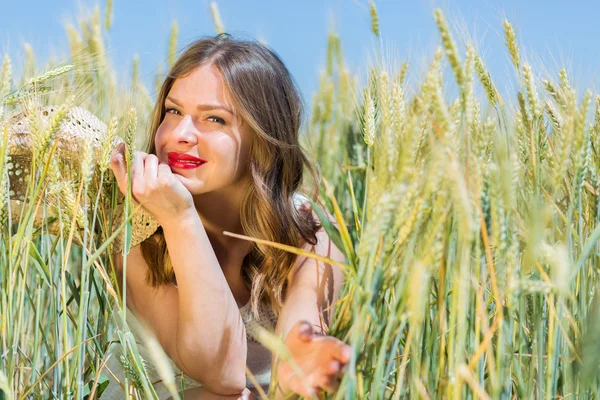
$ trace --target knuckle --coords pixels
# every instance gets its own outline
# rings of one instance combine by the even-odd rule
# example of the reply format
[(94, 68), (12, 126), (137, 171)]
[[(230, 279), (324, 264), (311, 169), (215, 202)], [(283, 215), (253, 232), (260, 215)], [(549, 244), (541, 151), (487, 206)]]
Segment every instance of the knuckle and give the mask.
[(157, 178), (159, 186), (164, 187), (166, 187), (170, 185), (169, 180), (167, 176), (160, 176)]
[(135, 197), (140, 198), (144, 197), (145, 193), (145, 191), (144, 190), (137, 187), (133, 188), (132, 189), (132, 193)]
[(113, 152), (110, 159), (111, 161), (111, 163), (117, 163), (121, 161), (121, 154), (117, 152)]

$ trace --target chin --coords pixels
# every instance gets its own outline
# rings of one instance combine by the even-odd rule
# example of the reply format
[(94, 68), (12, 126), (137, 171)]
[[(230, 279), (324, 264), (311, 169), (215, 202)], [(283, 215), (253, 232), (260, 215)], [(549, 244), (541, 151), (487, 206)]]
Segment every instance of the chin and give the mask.
[(203, 194), (207, 192), (206, 188), (202, 183), (198, 183), (194, 182), (194, 183), (187, 185), (185, 185), (186, 187), (192, 195), (198, 195)]
[(186, 189), (193, 195), (194, 195), (206, 192), (205, 184), (203, 181), (199, 180), (194, 177), (186, 177), (185, 175), (174, 172), (175, 176), (176, 174), (185, 179), (180, 180)]

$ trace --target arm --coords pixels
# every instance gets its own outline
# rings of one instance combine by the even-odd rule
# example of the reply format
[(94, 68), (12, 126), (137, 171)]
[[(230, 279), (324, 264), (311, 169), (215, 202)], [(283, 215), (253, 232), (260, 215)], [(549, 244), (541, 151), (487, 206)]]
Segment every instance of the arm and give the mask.
[[(218, 395), (213, 393), (209, 391), (203, 387), (196, 387), (184, 391), (182, 398), (192, 399), (199, 400), (257, 400), (257, 398), (250, 390), (246, 388), (241, 394), (231, 395)], [(169, 400), (173, 400), (171, 397)]]
[(121, 193), (125, 194), (129, 191), (128, 177), (131, 173), (131, 191), (133, 198), (145, 207), (162, 226), (178, 285), (162, 285), (156, 289), (146, 283), (145, 278), (148, 268), (139, 248), (131, 251), (127, 256), (127, 306), (144, 322), (148, 323), (167, 354), (184, 373), (200, 382), (214, 393), (226, 395), (241, 393), (245, 385), (246, 341), (245, 328), (236, 303), (194, 205), (192, 195), (182, 182), (183, 177), (173, 174), (168, 164), (160, 163), (156, 155), (135, 151), (129, 172), (126, 166), (127, 159), (124, 146), (119, 146), (113, 153), (110, 164)]
[[(153, 288), (146, 283), (145, 277), (148, 267), (143, 258), (139, 246), (133, 247), (127, 257), (127, 307), (151, 326), (166, 353), (185, 374), (202, 383), (211, 391), (218, 394), (227, 395), (240, 393), (245, 388), (246, 337), (245, 328), (236, 303), (198, 215), (194, 214), (163, 226), (167, 246), (179, 286), (169, 285)], [(116, 261), (117, 268), (122, 269), (121, 259)]]
[[(276, 334), (287, 338), (298, 322), (303, 320), (309, 322), (315, 331), (323, 335), (327, 333), (329, 324), (333, 315), (335, 302), (337, 302), (344, 277), (343, 271), (338, 267), (310, 258), (299, 256), (290, 274), (288, 288), (283, 308), (276, 327)], [(340, 262), (346, 262), (343, 254), (330, 240), (322, 228), (317, 234), (318, 243), (315, 247), (307, 243), (303, 249)], [(275, 399), (296, 399), (297, 395), (288, 397), (292, 392), (289, 388), (286, 381), (287, 376), (280, 376), (281, 364), (277, 366), (273, 355), (273, 368), (277, 368), (278, 374), (281, 378), (276, 394)], [(334, 339), (328, 337), (322, 339)]]

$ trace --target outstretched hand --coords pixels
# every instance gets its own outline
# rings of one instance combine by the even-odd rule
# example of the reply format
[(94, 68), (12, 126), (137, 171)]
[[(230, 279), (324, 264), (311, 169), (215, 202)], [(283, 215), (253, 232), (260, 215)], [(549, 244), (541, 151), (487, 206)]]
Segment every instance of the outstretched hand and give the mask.
[[(191, 212), (195, 213), (195, 207), (191, 193), (182, 182), (183, 177), (172, 172), (170, 166), (166, 163), (160, 162), (155, 155), (135, 150), (131, 166), (132, 181), (131, 186), (134, 199), (152, 214), (161, 225), (168, 221)], [(125, 195), (127, 191), (127, 168), (125, 156), (125, 144), (120, 144), (112, 154), (110, 167), (114, 174), (120, 191)]]
[(281, 388), (284, 392), (291, 391), (308, 398), (315, 396), (322, 390), (332, 393), (338, 389), (345, 367), (351, 356), (351, 347), (333, 336), (324, 336), (313, 333), (312, 325), (305, 321), (298, 321), (286, 337), (285, 342), (291, 353), (293, 360), (303, 373), (303, 377), (297, 375), (292, 365), (285, 361), (281, 360), (278, 369), (278, 378)]

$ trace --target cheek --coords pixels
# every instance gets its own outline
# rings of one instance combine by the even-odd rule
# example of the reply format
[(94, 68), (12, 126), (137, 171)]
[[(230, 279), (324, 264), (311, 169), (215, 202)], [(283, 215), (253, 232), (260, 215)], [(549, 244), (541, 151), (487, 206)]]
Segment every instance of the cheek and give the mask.
[(214, 136), (206, 141), (207, 150), (214, 155), (214, 157), (222, 160), (231, 170), (236, 169), (238, 164), (244, 162), (243, 158), (245, 157), (240, 147), (240, 143), (235, 139), (228, 135), (222, 134), (224, 135)]
[(167, 134), (169, 132), (168, 125), (163, 121), (159, 126), (157, 130), (154, 138), (155, 146), (158, 152), (162, 146), (163, 147), (166, 142)]
[(212, 151), (218, 153), (221, 157), (228, 158), (235, 158), (237, 155), (237, 146), (236, 142), (229, 137), (225, 135), (221, 135), (216, 138), (214, 137), (207, 140), (207, 143), (210, 147)]

